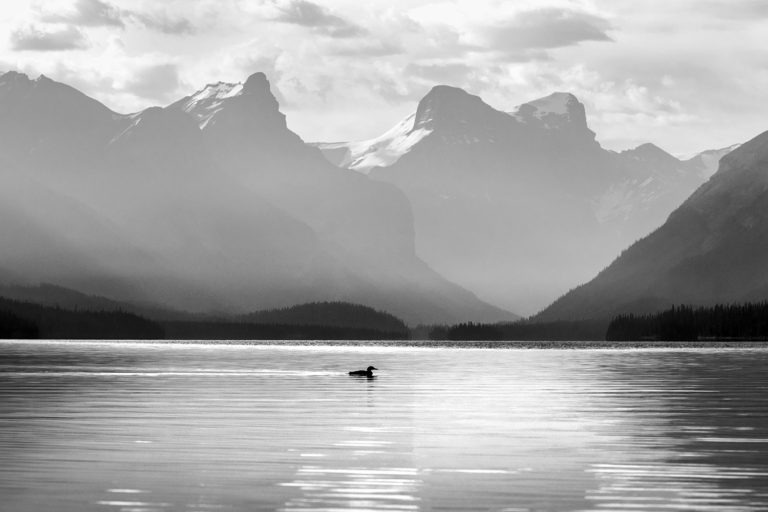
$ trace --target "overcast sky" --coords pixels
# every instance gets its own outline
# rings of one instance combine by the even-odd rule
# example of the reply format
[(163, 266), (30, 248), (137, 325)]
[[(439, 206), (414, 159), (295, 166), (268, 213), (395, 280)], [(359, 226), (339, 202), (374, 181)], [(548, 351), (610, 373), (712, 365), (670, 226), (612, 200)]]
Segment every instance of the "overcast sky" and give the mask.
[(743, 142), (768, 128), (768, 0), (619, 0), (567, 1), (531, 0), (388, 0), (379, 2), (354, 0), (5, 0), (0, 13), (0, 70), (18, 69), (35, 77), (41, 73), (74, 86), (122, 113), (158, 104), (164, 105), (213, 81), (241, 81), (255, 70), (267, 73), (291, 128), (308, 141), (357, 140), (377, 135), (414, 110), (417, 102), (436, 83), (461, 86), (502, 111), (555, 91), (571, 91), (586, 105), (589, 124), (605, 147), (621, 150), (649, 140), (677, 155)]

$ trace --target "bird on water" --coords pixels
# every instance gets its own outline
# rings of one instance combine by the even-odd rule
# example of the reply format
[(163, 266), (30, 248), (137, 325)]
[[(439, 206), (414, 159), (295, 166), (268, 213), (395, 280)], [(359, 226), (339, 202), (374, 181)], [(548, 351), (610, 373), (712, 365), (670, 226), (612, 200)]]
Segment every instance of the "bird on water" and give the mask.
[(373, 373), (371, 372), (378, 369), (373, 366), (368, 366), (366, 370), (349, 371), (349, 375), (351, 376), (355, 376), (374, 377)]

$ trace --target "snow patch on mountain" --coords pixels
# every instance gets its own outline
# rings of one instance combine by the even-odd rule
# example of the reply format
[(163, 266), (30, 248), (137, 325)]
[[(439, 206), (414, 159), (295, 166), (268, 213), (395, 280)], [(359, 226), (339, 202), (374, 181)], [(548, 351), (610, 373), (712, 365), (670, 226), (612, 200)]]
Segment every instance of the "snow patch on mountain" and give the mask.
[(535, 116), (542, 119), (546, 114), (568, 115), (569, 111), (569, 105), (577, 99), (572, 94), (568, 93), (557, 92), (526, 104), (533, 106), (536, 110)]
[(201, 129), (204, 129), (216, 113), (221, 110), (224, 100), (241, 94), (243, 90), (243, 83), (231, 83), (219, 82), (214, 84), (209, 84), (203, 89), (184, 99), (180, 106), (183, 111), (193, 115), (196, 119)]
[(534, 120), (541, 121), (544, 127), (548, 129), (559, 127), (574, 120), (571, 115), (576, 107), (580, 104), (577, 98), (570, 93), (556, 92), (545, 97), (519, 105), (516, 109), (507, 113), (520, 122), (524, 123), (528, 123)]
[(346, 150), (344, 156), (337, 160), (337, 165), (345, 167), (367, 175), (373, 167), (385, 167), (393, 164), (412, 149), (417, 143), (433, 131), (427, 128), (414, 128), (416, 113), (408, 116), (379, 137), (363, 141), (351, 142), (316, 144), (323, 152)]

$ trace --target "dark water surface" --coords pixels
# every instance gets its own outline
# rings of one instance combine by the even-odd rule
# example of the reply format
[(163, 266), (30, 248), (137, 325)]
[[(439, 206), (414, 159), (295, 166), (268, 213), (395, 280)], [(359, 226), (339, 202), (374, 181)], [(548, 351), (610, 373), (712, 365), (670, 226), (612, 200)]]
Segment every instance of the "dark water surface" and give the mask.
[[(0, 342), (0, 508), (3, 512), (336, 510), (383, 511), (451, 510), (538, 511), (613, 510), (765, 511), (768, 505), (768, 349), (517, 350), (391, 347), (282, 347), (56, 342)], [(348, 377), (345, 371), (372, 364), (381, 369), (375, 380)]]

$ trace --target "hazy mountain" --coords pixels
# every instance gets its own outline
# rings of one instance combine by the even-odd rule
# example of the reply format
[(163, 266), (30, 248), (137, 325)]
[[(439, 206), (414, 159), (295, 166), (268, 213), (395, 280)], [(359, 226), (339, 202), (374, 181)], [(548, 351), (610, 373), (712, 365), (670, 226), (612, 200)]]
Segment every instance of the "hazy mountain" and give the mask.
[(15, 73), (0, 76), (0, 131), (10, 136), (0, 140), (0, 145), (10, 164), (2, 170), (5, 215), (0, 224), (9, 236), (4, 237), (2, 265), (23, 278), (23, 283), (50, 282), (87, 292), (127, 300), (156, 301), (196, 310), (230, 308), (251, 300), (242, 279), (249, 275), (256, 296), (256, 281), (268, 291), (273, 278), (287, 278), (280, 283), (281, 292), (301, 297), (306, 286), (294, 277), (296, 265), (322, 252), (311, 229), (218, 175), (202, 147), (200, 133), (192, 119), (173, 111), (155, 108), (133, 115), (118, 115), (92, 99), (67, 86), (42, 77), (34, 81)]
[(0, 297), (12, 300), (76, 311), (121, 311), (140, 315), (151, 320), (189, 320), (194, 319), (195, 315), (185, 312), (167, 309), (155, 304), (145, 303), (137, 303), (118, 301), (95, 295), (88, 295), (65, 287), (44, 283), (32, 286), (12, 285), (0, 285)]
[(730, 146), (718, 149), (707, 150), (697, 154), (686, 160), (688, 164), (698, 169), (701, 175), (705, 179), (709, 179), (718, 169), (720, 159), (740, 146), (742, 144), (738, 143)]
[(669, 216), (664, 225), (626, 250), (607, 268), (586, 284), (575, 289), (559, 299), (536, 317), (541, 320), (589, 318), (613, 315), (622, 312), (643, 312), (656, 311), (679, 303), (708, 305), (719, 303), (768, 300), (768, 145), (768, 131), (746, 143), (722, 158), (718, 171)]
[(329, 165), (318, 150), (307, 145), (294, 133), (289, 130), (264, 74), (256, 73), (242, 84), (213, 84), (173, 104), (169, 108), (185, 112), (197, 120), (206, 149), (219, 165), (220, 169), (239, 184), (258, 194), (310, 227), (325, 244), (326, 251), (343, 265), (343, 272), (360, 282), (337, 292), (336, 297), (385, 309), (411, 321), (460, 316), (491, 318), (509, 318), (515, 316), (479, 301), (470, 293), (446, 281), (415, 256), (413, 218), (407, 198), (393, 186), (371, 180), (357, 173)]
[(650, 143), (619, 153), (602, 149), (587, 124), (584, 106), (570, 93), (557, 93), (519, 106), (511, 112), (498, 111), (462, 89), (437, 85), (419, 103), (416, 111), (380, 137), (363, 142), (317, 144), (329, 160), (403, 189), (413, 205), (416, 222), (417, 254), (443, 275), (496, 304), (522, 313), (533, 313), (570, 288), (596, 274), (621, 249), (663, 223), (666, 216), (705, 180), (704, 162), (683, 162)]
[(156, 303), (197, 311), (242, 312), (315, 300), (348, 300), (390, 311), (411, 322), (509, 318), (510, 314), (479, 301), (475, 296), (440, 277), (414, 255), (412, 212), (406, 198), (396, 188), (332, 166), (288, 128), (263, 74), (257, 73), (241, 84), (214, 84), (166, 108), (153, 107), (132, 115), (118, 114), (72, 88), (43, 77), (34, 80), (17, 73), (0, 74), (0, 194), (2, 198), (0, 277), (8, 284), (52, 283), (115, 299)]

